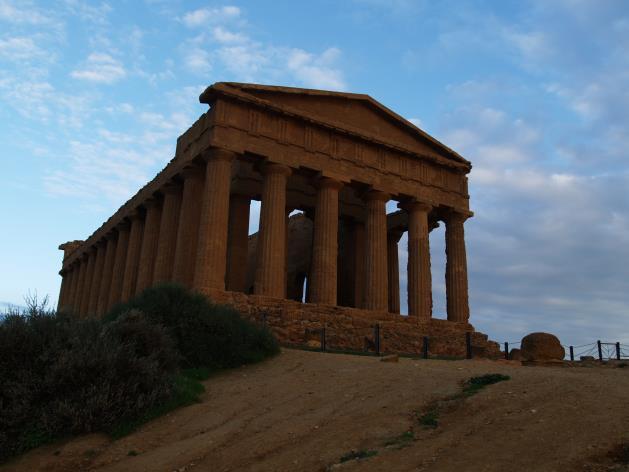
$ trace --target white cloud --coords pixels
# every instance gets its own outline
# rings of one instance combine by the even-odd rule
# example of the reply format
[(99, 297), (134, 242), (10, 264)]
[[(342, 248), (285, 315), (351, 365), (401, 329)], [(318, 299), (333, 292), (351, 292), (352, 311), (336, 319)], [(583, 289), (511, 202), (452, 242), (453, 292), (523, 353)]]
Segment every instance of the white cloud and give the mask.
[(89, 55), (85, 64), (82, 68), (73, 70), (70, 75), (74, 78), (94, 82), (110, 84), (122, 79), (126, 76), (126, 71), (122, 63), (108, 54), (102, 53), (93, 53)]
[(329, 48), (319, 55), (309, 53), (301, 49), (293, 49), (289, 51), (287, 62), (288, 70), (292, 72), (299, 81), (308, 87), (315, 87), (339, 90), (344, 89), (345, 85), (340, 70), (333, 66), (340, 56), (340, 50), (336, 48)]
[(224, 21), (226, 20), (238, 18), (240, 16), (241, 12), (239, 8), (235, 6), (224, 6), (217, 8), (202, 8), (187, 13), (183, 16), (182, 21), (188, 28), (194, 28)]
[(213, 29), (213, 38), (217, 41), (221, 43), (240, 43), (244, 42), (248, 40), (247, 36), (241, 33), (236, 33), (229, 31), (222, 27), (218, 26)]
[(31, 38), (27, 37), (10, 37), (6, 39), (0, 39), (0, 57), (4, 57), (13, 61), (27, 60), (30, 59), (43, 56), (44, 52), (39, 48)]
[(187, 68), (191, 71), (198, 74), (207, 74), (212, 68), (209, 53), (205, 50), (199, 47), (190, 47), (186, 52), (184, 58), (184, 63)]
[(0, 0), (0, 20), (15, 24), (46, 25), (51, 24), (53, 21), (50, 16), (45, 14), (34, 8), (30, 7), (27, 2), (20, 2), (20, 6), (16, 6), (13, 2), (6, 0)]

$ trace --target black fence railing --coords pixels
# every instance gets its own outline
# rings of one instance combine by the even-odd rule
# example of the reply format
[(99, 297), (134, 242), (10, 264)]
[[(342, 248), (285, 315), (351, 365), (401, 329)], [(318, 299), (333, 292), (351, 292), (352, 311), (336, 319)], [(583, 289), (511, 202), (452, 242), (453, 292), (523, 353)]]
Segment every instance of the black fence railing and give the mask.
[[(388, 329), (379, 323), (372, 325), (357, 327), (335, 327), (323, 325), (314, 325), (303, 328), (301, 336), (291, 335), (284, 343), (288, 346), (297, 347), (326, 352), (349, 353), (380, 356), (386, 354), (398, 354), (404, 356), (416, 358), (472, 359), (478, 351), (484, 349), (485, 345), (475, 345), (473, 333), (465, 332), (457, 335), (425, 336), (411, 340), (407, 339), (402, 343), (400, 333)], [(266, 319), (263, 315), (256, 321), (266, 325)], [(416, 349), (407, 349), (411, 343)]]
[[(604, 342), (597, 340), (596, 342), (579, 345), (562, 345), (566, 353), (566, 358), (572, 361), (579, 360), (586, 360), (592, 358), (602, 361), (609, 360), (629, 360), (629, 345), (618, 342)], [(510, 349), (521, 345), (521, 342), (503, 342), (505, 359), (510, 359)]]

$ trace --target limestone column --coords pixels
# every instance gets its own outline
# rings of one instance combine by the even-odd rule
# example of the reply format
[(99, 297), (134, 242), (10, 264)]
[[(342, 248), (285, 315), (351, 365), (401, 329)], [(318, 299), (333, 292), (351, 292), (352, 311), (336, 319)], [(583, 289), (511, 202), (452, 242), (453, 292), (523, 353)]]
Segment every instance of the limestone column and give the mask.
[(136, 287), (135, 294), (138, 294), (153, 284), (153, 277), (155, 262), (157, 255), (157, 249), (162, 213), (162, 202), (156, 198), (150, 198), (144, 204), (146, 211), (141, 247)]
[(100, 293), (100, 288), (102, 281), (102, 274), (104, 265), (106, 248), (105, 240), (96, 246), (96, 256), (93, 276), (90, 291), (90, 295), (88, 309), (89, 316), (95, 316), (97, 313), (98, 298)]
[(82, 314), (81, 309), (81, 300), (82, 300), (85, 287), (85, 276), (87, 265), (87, 257), (88, 256), (84, 255), (79, 258), (78, 267), (79, 274), (78, 277), (76, 291), (74, 296), (73, 307), (73, 313), (79, 316), (79, 318)]
[(390, 313), (400, 313), (400, 299), (399, 276), (399, 264), (398, 243), (402, 234), (402, 231), (392, 230), (387, 233), (387, 257), (388, 279), (388, 308)]
[(74, 297), (76, 292), (76, 288), (78, 280), (78, 270), (77, 266), (74, 262), (73, 264), (69, 266), (69, 269), (71, 276), (69, 288), (66, 298), (65, 303), (65, 313), (72, 313), (73, 309)]
[(60, 311), (63, 305), (63, 298), (66, 292), (67, 292), (67, 288), (69, 277), (69, 275), (67, 271), (60, 270), (59, 275), (60, 275), (62, 280), (61, 281), (60, 287), (57, 307), (57, 311)]
[(197, 260), (195, 268), (193, 286), (196, 290), (215, 289), (224, 290), (227, 259), (227, 243), (230, 195), (232, 162), (235, 154), (230, 151), (216, 148), (211, 150), (206, 159), (205, 183), (202, 195), (202, 200), (196, 256)]
[(366, 237), (365, 244), (365, 276), (364, 309), (376, 311), (388, 311), (388, 284), (387, 261), (387, 232), (386, 203), (389, 199), (389, 195), (379, 191), (372, 190), (366, 193), (365, 198), (367, 210), (367, 216), (365, 228)]
[(408, 252), (407, 275), (407, 291), (409, 316), (416, 316), (421, 321), (429, 320), (432, 315), (432, 286), (430, 257), (428, 213), (431, 208), (428, 204), (417, 202), (410, 202), (400, 206), (408, 213)]
[(339, 202), (339, 191), (342, 187), (342, 183), (330, 178), (320, 178), (317, 183), (317, 194), (313, 235), (312, 259), (309, 284), (310, 284), (310, 302), (315, 303), (337, 305), (337, 278)]
[(451, 321), (462, 322), (468, 322), (469, 318), (468, 286), (466, 252), (464, 234), (464, 222), (467, 216), (457, 212), (450, 212), (446, 218), (446, 286), (447, 308), (447, 319)]
[(261, 204), (260, 221), (260, 227), (258, 235), (258, 256), (254, 288), (254, 293), (279, 298), (283, 297), (285, 290), (286, 238), (286, 183), (291, 171), (289, 167), (273, 163), (267, 163), (263, 169), (264, 179)]
[(84, 288), (83, 292), (81, 296), (80, 312), (82, 317), (90, 316), (89, 310), (90, 300), (92, 281), (94, 274), (95, 263), (96, 255), (96, 249), (92, 246), (88, 251), (87, 259), (87, 263), (84, 282)]
[(131, 226), (130, 228), (129, 239), (125, 264), (121, 294), (121, 301), (124, 302), (128, 300), (134, 295), (137, 282), (143, 232), (144, 219), (137, 208), (129, 217)]
[(180, 213), (182, 196), (182, 190), (180, 185), (172, 184), (168, 184), (161, 189), (163, 196), (163, 203), (159, 234), (153, 279), (155, 283), (170, 281), (172, 277)]
[(251, 201), (250, 197), (243, 195), (235, 194), (230, 197), (229, 212), (228, 246), (227, 261), (226, 289), (231, 291), (246, 292), (247, 265), (248, 255), (248, 237), (250, 214), (250, 205)]
[(121, 301), (122, 286), (123, 282), (128, 249), (130, 233), (130, 226), (127, 220), (126, 220), (119, 224), (117, 228), (118, 232), (118, 236), (114, 261), (109, 299), (106, 309), (106, 311)]
[(64, 297), (63, 305), (60, 307), (61, 311), (68, 313), (72, 313), (72, 304), (73, 296), (75, 289), (76, 285), (77, 275), (76, 266), (72, 265), (68, 267), (68, 277), (69, 275), (68, 283), (68, 288), (66, 293)]
[(356, 308), (364, 308), (365, 272), (365, 226), (363, 222), (354, 221), (351, 225), (351, 235), (349, 239), (349, 263), (351, 267), (352, 277), (352, 299), (351, 297), (352, 306)]
[(96, 311), (97, 316), (101, 317), (106, 311), (108, 306), (114, 266), (117, 246), (117, 241), (111, 233), (105, 238), (105, 256), (100, 287)]
[(191, 287), (193, 282), (198, 236), (198, 228), (201, 209), (201, 198), (203, 190), (204, 179), (204, 175), (200, 168), (195, 167), (185, 168), (182, 174), (184, 181), (183, 186), (182, 201), (177, 235), (173, 271), (173, 281), (181, 284), (187, 287)]

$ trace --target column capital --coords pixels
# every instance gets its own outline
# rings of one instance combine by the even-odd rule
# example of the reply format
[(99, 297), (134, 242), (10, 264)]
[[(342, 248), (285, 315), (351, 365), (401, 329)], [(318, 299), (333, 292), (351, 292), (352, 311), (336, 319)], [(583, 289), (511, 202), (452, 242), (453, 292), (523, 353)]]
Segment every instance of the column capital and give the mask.
[(449, 209), (444, 215), (444, 221), (447, 223), (463, 223), (474, 214), (471, 212), (463, 212), (457, 211), (453, 209)]
[(217, 160), (221, 160), (229, 162), (232, 162), (235, 158), (237, 154), (233, 151), (222, 148), (216, 147), (212, 147), (202, 154), (202, 158), (205, 161)]
[(344, 183), (340, 181), (330, 177), (321, 176), (313, 179), (313, 186), (316, 188), (331, 188), (339, 190), (344, 186)]
[(180, 171), (180, 175), (181, 175), (183, 179), (196, 178), (201, 178), (204, 174), (204, 168), (200, 166), (192, 164), (185, 167)]
[(144, 201), (142, 205), (144, 208), (148, 210), (148, 209), (153, 207), (158, 206), (161, 201), (158, 197), (154, 196), (152, 196)]
[(128, 218), (130, 222), (132, 222), (139, 219), (143, 216), (143, 212), (140, 210), (140, 206), (130, 211), (126, 218)]
[(372, 189), (367, 191), (362, 195), (362, 199), (366, 201), (373, 201), (375, 200), (387, 202), (391, 198), (390, 194), (374, 189)]
[(182, 188), (182, 186), (178, 183), (174, 181), (168, 181), (158, 190), (163, 194), (170, 194), (177, 193), (181, 192)]
[(115, 225), (115, 227), (116, 231), (120, 232), (120, 230), (124, 230), (129, 229), (130, 225), (130, 223), (128, 219), (127, 218), (123, 218), (119, 223)]
[(429, 204), (425, 202), (421, 202), (417, 200), (409, 200), (401, 202), (396, 206), (401, 209), (407, 212), (416, 211), (430, 212), (433, 207)]
[(267, 161), (263, 165), (261, 170), (264, 175), (275, 174), (282, 174), (287, 177), (292, 174), (292, 170), (290, 167), (283, 164)]

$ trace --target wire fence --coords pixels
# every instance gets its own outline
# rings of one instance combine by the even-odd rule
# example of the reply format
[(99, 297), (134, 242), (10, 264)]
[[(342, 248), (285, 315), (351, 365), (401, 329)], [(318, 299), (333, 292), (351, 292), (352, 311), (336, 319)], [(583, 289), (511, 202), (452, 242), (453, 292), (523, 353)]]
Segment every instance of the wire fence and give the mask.
[[(388, 354), (397, 354), (403, 356), (428, 359), (470, 359), (476, 356), (486, 346), (474, 342), (474, 332), (462, 332), (455, 335), (440, 335), (424, 336), (401, 332), (380, 324), (350, 327), (327, 326), (314, 323), (304, 328), (301, 332), (297, 332), (293, 329), (287, 337), (286, 330), (281, 327), (267, 325), (273, 329), (283, 331), (282, 344), (287, 346), (319, 351), (339, 353), (380, 356)], [(266, 316), (262, 315), (256, 321), (267, 326)]]
[[(604, 342), (598, 340), (594, 342), (575, 346), (571, 345), (561, 345), (565, 350), (567, 358), (572, 361), (579, 360), (597, 360), (601, 361), (614, 360), (629, 360), (629, 345), (618, 342)], [(521, 342), (503, 342), (505, 359), (510, 359), (510, 348), (521, 345)]]
[[(475, 357), (486, 357), (478, 354), (485, 346), (475, 345), (473, 333), (468, 332), (448, 336), (444, 335), (420, 336), (413, 344), (413, 350), (399, 348), (400, 343), (395, 341), (401, 333), (389, 330), (380, 324), (352, 327), (333, 328), (324, 324), (305, 327), (302, 333), (287, 340), (286, 345), (319, 351), (379, 356), (392, 353), (417, 358), (471, 359)], [(566, 353), (565, 358), (574, 361), (596, 360), (600, 361), (617, 360), (629, 360), (629, 345), (618, 342), (605, 342), (598, 340), (591, 343), (579, 345), (562, 345)], [(508, 341), (499, 345), (504, 350), (501, 354), (506, 359), (511, 359), (511, 349), (521, 347), (521, 341)], [(256, 321), (266, 326), (268, 325), (266, 314), (262, 314)]]

